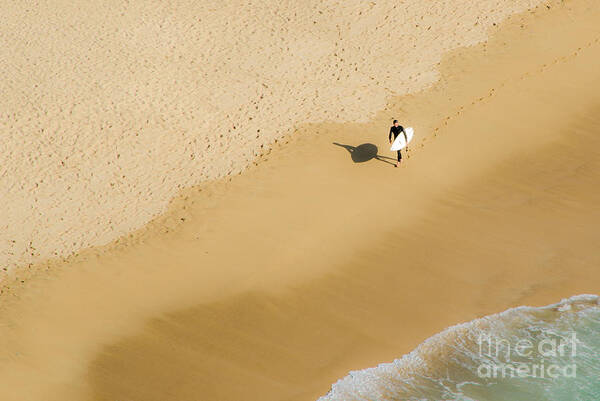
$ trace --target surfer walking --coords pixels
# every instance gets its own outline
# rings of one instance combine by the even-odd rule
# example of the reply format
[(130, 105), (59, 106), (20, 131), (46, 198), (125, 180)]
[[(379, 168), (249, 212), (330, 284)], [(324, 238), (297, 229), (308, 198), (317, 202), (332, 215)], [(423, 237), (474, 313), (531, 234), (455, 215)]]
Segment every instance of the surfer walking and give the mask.
[[(394, 120), (393, 125), (390, 129), (389, 134), (389, 140), (390, 144), (401, 134), (405, 135), (406, 138), (406, 135), (404, 129), (400, 124), (399, 126), (398, 120)], [(395, 165), (396, 168), (400, 165), (402, 157), (401, 150), (397, 150), (397, 161)]]

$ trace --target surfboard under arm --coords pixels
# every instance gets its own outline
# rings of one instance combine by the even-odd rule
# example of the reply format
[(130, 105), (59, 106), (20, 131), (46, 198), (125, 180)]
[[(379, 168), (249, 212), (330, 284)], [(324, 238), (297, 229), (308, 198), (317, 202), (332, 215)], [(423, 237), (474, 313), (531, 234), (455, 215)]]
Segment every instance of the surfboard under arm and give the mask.
[(403, 149), (408, 145), (412, 139), (414, 134), (414, 131), (412, 127), (408, 127), (404, 129), (403, 135), (398, 135), (395, 139), (390, 149), (391, 151), (395, 151)]

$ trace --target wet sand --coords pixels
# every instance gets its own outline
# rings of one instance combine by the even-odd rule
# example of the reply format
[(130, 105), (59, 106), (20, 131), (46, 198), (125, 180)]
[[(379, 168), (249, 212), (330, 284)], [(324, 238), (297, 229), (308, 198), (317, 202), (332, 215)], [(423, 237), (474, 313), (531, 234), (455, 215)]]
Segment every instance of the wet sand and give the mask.
[[(331, 384), (350, 370), (365, 368), (398, 357), (449, 325), (523, 304), (544, 305), (578, 293), (598, 293), (600, 284), (597, 226), (600, 221), (600, 150), (600, 72), (600, 29), (597, 25), (600, 9), (593, 1), (577, 0), (511, 18), (486, 44), (448, 54), (441, 64), (442, 80), (429, 90), (394, 100), (370, 122), (362, 124), (322, 124), (303, 127), (243, 175), (188, 190), (172, 203), (170, 211), (138, 232), (109, 246), (87, 250), (69, 259), (36, 266), (22, 272), (3, 291), (0, 336), (0, 395), (7, 400), (169, 400), (210, 399), (311, 400), (327, 392)], [(402, 169), (392, 168), (385, 135), (392, 117), (414, 127), (417, 136)]]

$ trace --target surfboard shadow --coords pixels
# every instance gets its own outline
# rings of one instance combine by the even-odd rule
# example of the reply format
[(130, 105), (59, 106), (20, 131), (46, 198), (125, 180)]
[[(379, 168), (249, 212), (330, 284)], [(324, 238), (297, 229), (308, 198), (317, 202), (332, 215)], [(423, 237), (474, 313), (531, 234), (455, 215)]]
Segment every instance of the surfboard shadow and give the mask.
[(346, 145), (335, 142), (332, 144), (345, 148), (350, 154), (351, 158), (354, 163), (362, 163), (374, 159), (388, 164), (395, 165), (395, 159), (389, 157), (378, 155), (378, 147), (371, 143), (366, 143), (356, 146)]

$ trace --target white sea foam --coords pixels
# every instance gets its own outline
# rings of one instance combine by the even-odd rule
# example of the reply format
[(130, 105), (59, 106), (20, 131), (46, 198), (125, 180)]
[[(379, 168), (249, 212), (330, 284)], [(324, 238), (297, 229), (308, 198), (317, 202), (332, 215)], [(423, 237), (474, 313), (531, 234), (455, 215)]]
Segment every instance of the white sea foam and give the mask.
[[(410, 353), (390, 363), (383, 363), (376, 367), (353, 372), (333, 385), (330, 392), (317, 401), (386, 400), (435, 400), (439, 399), (474, 400), (519, 399), (525, 393), (542, 394), (539, 399), (555, 400), (554, 395), (562, 396), (564, 390), (571, 391), (574, 397), (578, 394), (600, 394), (600, 389), (595, 384), (595, 376), (600, 370), (600, 307), (600, 296), (585, 294), (564, 299), (555, 304), (542, 307), (521, 306), (451, 327), (427, 339)], [(498, 356), (478, 353), (476, 339), (483, 333), (516, 342), (527, 339), (536, 344), (554, 335), (566, 338), (574, 332), (578, 341), (577, 349), (579, 353), (568, 358), (522, 358), (518, 363), (542, 364), (575, 362), (582, 373), (569, 381), (564, 378), (557, 378), (550, 381), (546, 378), (504, 378), (489, 380), (476, 376), (474, 372), (480, 364), (502, 362)]]

